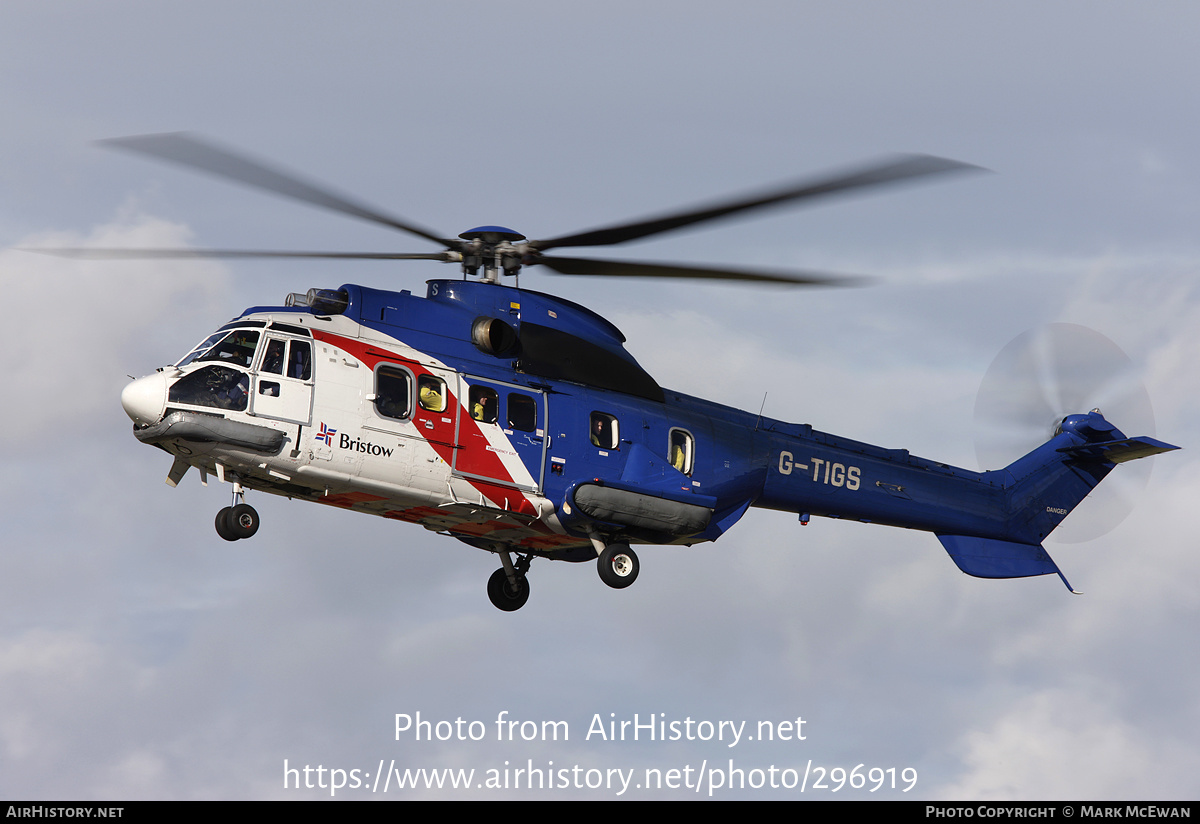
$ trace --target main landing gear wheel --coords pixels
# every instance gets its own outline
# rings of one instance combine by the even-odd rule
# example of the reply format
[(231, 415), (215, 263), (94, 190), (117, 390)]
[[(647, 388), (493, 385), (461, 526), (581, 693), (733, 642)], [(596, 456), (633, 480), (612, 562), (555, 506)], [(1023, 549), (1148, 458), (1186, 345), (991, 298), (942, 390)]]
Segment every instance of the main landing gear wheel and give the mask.
[(215, 520), (215, 527), (218, 534), (221, 538), (227, 541), (233, 541), (238, 540), (238, 536), (233, 533), (229, 526), (229, 515), (232, 511), (232, 507), (223, 507), (217, 514)]
[(636, 579), (640, 570), (640, 564), (636, 555), (628, 544), (615, 543), (607, 546), (598, 558), (597, 564), (599, 575), (602, 581), (610, 587), (620, 589), (630, 586)]
[(252, 537), (258, 530), (260, 523), (258, 512), (251, 506), (243, 503), (235, 506), (222, 508), (218, 513), (215, 520), (216, 531), (221, 538), (228, 541), (233, 541)]
[(505, 568), (500, 568), (493, 573), (489, 579), (487, 586), (488, 595), (494, 606), (503, 611), (515, 611), (521, 608), (529, 599), (530, 587), (527, 577), (520, 575), (517, 579), (517, 586), (515, 590), (510, 583)]

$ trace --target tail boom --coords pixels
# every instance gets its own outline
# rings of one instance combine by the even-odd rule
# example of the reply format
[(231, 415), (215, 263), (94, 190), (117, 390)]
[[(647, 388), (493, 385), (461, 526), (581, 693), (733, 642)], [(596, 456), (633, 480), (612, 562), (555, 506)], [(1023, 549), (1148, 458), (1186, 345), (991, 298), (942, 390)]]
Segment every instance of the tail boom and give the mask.
[(1003, 469), (979, 473), (918, 458), (902, 450), (887, 450), (800, 428), (786, 440), (778, 427), (770, 444), (773, 465), (756, 505), (798, 513), (805, 524), (812, 514), (933, 532), (962, 572), (982, 578), (1009, 578), (1056, 574), (1072, 589), (1041, 543), (1118, 464), (1179, 448), (1148, 437), (1128, 438), (1096, 411), (1066, 417), (1050, 440)]

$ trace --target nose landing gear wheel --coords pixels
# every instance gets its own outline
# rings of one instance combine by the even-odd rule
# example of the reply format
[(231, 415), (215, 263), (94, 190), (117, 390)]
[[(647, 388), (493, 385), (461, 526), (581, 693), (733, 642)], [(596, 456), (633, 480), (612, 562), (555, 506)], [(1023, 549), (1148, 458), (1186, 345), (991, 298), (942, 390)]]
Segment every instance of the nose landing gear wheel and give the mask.
[(494, 606), (503, 611), (514, 611), (519, 609), (528, 601), (530, 590), (528, 579), (523, 575), (518, 577), (518, 584), (515, 590), (510, 583), (505, 569), (501, 568), (494, 572), (489, 579), (487, 586), (488, 596)]
[(604, 583), (613, 588), (620, 589), (630, 586), (636, 579), (640, 570), (640, 563), (634, 551), (626, 544), (615, 543), (607, 546), (598, 558), (597, 565), (600, 578)]

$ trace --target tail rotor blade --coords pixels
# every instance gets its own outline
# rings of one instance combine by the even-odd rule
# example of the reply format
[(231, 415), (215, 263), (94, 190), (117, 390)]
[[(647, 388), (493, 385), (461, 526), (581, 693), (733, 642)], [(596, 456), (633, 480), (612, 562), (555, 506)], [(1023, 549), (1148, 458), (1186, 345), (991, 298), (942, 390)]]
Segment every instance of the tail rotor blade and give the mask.
[[(1097, 331), (1075, 324), (1055, 323), (1021, 334), (1000, 351), (985, 374), (977, 396), (975, 411), (976, 451), (982, 469), (1002, 468), (1047, 440), (1065, 415), (1098, 409), (1128, 436), (1155, 435), (1153, 411), (1149, 396), (1128, 356), (1116, 344)], [(1142, 460), (1125, 463), (1112, 472), (1050, 537), (1060, 542), (1077, 543), (1099, 537), (1117, 526), (1128, 515), (1148, 482), (1152, 461)]]

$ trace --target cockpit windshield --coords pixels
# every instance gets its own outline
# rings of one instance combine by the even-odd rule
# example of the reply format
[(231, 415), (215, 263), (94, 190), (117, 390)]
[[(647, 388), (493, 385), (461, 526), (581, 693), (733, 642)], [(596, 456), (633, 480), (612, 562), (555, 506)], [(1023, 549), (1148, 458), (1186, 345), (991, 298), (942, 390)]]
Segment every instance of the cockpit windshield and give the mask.
[(249, 367), (252, 363), (260, 332), (250, 329), (236, 329), (229, 331), (220, 331), (212, 335), (196, 347), (175, 366), (182, 367), (194, 361), (202, 362), (211, 361), (238, 366)]
[(174, 365), (178, 368), (183, 367), (194, 360), (201, 354), (205, 352), (229, 333), (225, 332), (219, 332), (210, 336), (191, 350), (186, 356)]

